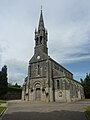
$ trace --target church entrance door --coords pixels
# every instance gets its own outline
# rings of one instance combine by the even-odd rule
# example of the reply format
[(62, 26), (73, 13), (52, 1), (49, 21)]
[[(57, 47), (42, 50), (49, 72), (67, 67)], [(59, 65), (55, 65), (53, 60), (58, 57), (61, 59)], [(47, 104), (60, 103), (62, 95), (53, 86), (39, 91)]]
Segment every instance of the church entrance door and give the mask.
[(41, 99), (41, 92), (40, 88), (36, 88), (35, 96), (35, 100), (38, 101), (42, 100)]

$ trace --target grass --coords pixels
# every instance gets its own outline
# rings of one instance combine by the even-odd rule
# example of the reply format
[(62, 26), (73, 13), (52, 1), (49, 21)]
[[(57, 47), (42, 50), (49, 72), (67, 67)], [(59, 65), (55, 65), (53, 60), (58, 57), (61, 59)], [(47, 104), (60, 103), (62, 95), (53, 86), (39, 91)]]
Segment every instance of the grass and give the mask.
[(6, 100), (0, 100), (0, 103), (6, 103)]
[(0, 117), (6, 109), (7, 107), (6, 106), (2, 106), (4, 102), (5, 104), (6, 102), (6, 100), (0, 100)]
[(90, 107), (89, 105), (86, 109), (86, 113), (89, 119), (90, 119)]
[(1, 112), (4, 112), (4, 109), (5, 111), (7, 107), (3, 106), (0, 106), (0, 117), (3, 113)]

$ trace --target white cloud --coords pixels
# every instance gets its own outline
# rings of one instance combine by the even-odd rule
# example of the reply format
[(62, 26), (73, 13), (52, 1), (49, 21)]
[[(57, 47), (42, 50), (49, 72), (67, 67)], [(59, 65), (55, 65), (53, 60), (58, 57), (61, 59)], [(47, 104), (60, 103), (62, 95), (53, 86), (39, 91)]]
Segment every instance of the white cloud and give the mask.
[[(56, 31), (55, 34), (53, 30), (51, 31), (52, 33), (50, 34), (54, 35), (54, 39), (52, 35), (51, 37), (49, 38), (53, 40), (49, 43), (51, 44), (50, 47), (52, 56), (58, 60), (60, 60), (60, 58), (63, 63), (67, 63), (68, 61), (65, 60), (68, 59), (69, 59), (69, 62), (77, 62), (75, 61), (79, 60), (83, 60), (83, 57), (85, 60), (85, 56), (87, 60), (87, 57), (89, 57), (90, 59), (90, 54), (88, 56), (87, 55), (84, 54), (90, 53), (90, 48), (89, 49), (90, 40), (89, 35), (90, 37), (89, 32), (90, 34), (90, 23), (86, 21), (80, 23), (80, 20), (79, 23), (75, 24), (76, 23), (71, 24), (73, 25), (71, 26), (66, 25), (63, 29), (54, 30)], [(81, 57), (78, 56), (81, 54), (83, 53), (83, 56)], [(73, 57), (73, 61), (72, 61), (72, 57)]]
[(0, 66), (1, 68), (2, 56), (2, 49), (0, 45)]
[(10, 83), (14, 83), (15, 85), (16, 82), (20, 84), (23, 84), (23, 82), (25, 78), (27, 75), (27, 66), (28, 66), (26, 62), (22, 61), (19, 61), (15, 59), (9, 59), (11, 60), (7, 60), (6, 62), (8, 70), (8, 79)]

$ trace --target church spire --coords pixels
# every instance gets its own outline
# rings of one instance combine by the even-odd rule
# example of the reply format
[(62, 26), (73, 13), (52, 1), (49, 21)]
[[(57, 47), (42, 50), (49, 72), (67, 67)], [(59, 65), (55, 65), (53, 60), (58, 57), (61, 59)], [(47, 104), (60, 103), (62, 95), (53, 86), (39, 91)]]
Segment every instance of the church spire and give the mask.
[(47, 42), (48, 40), (47, 35), (48, 37), (47, 31), (44, 26), (44, 23), (42, 11), (42, 7), (41, 6), (41, 10), (39, 22), (38, 31), (35, 29), (35, 53), (37, 53), (41, 51), (43, 52), (41, 53), (45, 52), (44, 53), (48, 54)]
[(45, 30), (44, 23), (42, 10), (42, 6), (41, 5), (41, 10), (39, 22), (38, 31), (40, 31)]

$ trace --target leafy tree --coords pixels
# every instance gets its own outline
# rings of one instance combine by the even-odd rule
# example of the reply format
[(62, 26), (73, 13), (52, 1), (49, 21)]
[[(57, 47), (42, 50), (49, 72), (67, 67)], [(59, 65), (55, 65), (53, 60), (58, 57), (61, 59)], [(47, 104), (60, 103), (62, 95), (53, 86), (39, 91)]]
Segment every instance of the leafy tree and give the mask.
[(81, 79), (81, 83), (84, 88), (85, 96), (85, 98), (90, 98), (90, 73), (88, 74), (87, 72), (85, 79), (83, 79), (85, 80)]
[(83, 87), (84, 87), (84, 80), (81, 78), (80, 80)]

